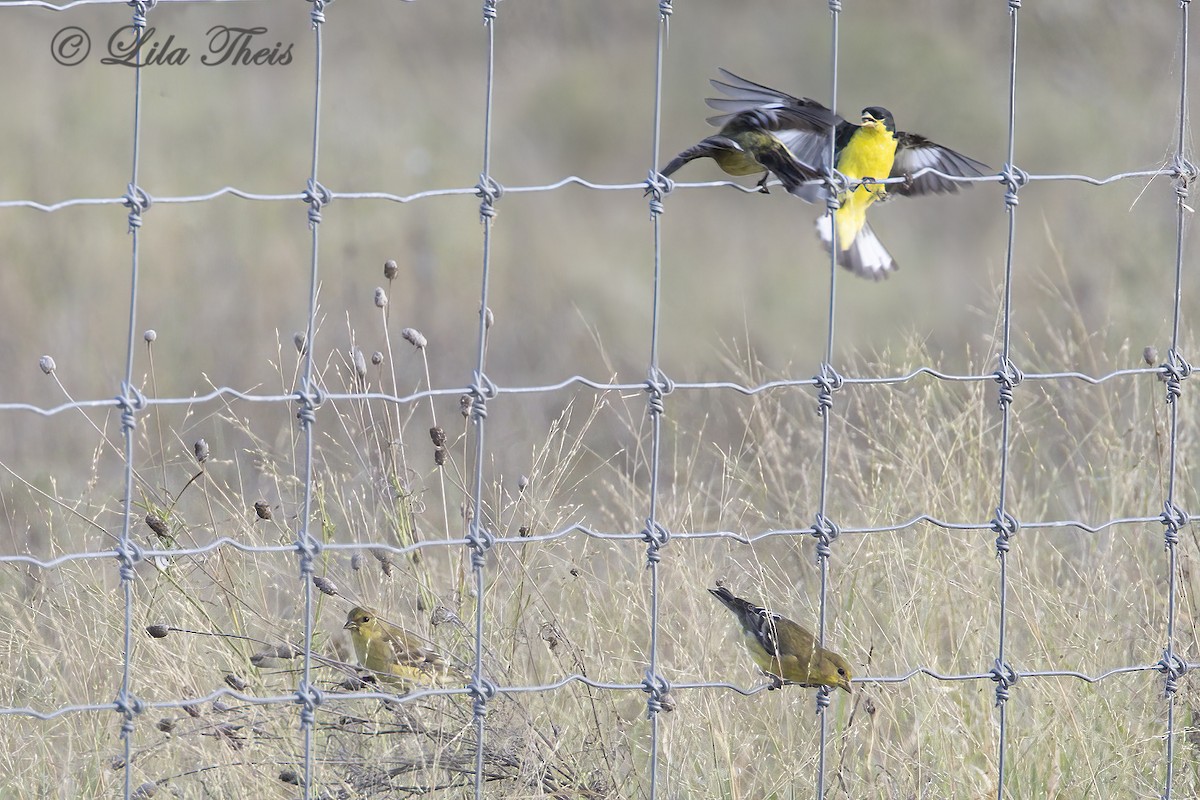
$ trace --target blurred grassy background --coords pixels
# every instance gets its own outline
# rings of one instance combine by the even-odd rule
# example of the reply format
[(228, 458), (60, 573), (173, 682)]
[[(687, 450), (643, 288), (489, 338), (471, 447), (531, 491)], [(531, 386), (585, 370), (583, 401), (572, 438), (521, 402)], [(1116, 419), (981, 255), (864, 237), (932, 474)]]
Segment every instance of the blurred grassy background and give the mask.
[[(153, 357), (139, 344), (135, 380), (152, 397), (187, 396), (218, 386), (282, 393), (294, 388), (292, 333), (306, 326), (310, 246), (304, 205), (222, 199), (151, 207), (142, 230), (136, 330), (156, 329)], [(342, 0), (326, 10), (319, 178), (330, 190), (410, 193), (475, 185), (482, 165), (485, 40), (478, 0)], [(305, 4), (160, 3), (150, 23), (194, 52), (189, 64), (144, 69), (139, 183), (155, 198), (207, 193), (227, 185), (262, 194), (302, 191), (310, 166), (314, 47)], [(493, 234), (488, 375), (502, 386), (555, 383), (570, 375), (641, 381), (649, 353), (652, 228), (641, 191), (598, 192), (574, 187), (502, 197)], [(817, 210), (783, 194), (681, 188), (665, 200), (661, 364), (674, 380), (813, 376), (824, 354), (829, 263), (811, 228)], [(1174, 192), (1164, 178), (1103, 187), (1036, 182), (1021, 190), (1014, 261), (1014, 361), (1024, 369), (1097, 372), (1139, 365), (1143, 345), (1169, 346), (1175, 254)], [(637, 183), (651, 167), (656, 2), (523, 0), (499, 4), (492, 173), (506, 187), (550, 183), (571, 174), (600, 183)], [(319, 360), (330, 388), (346, 387), (350, 348), (384, 352), (401, 390), (466, 384), (474, 367), (482, 236), (473, 196), (411, 202), (336, 201), (322, 211)], [(1029, 172), (1103, 175), (1161, 166), (1175, 149), (1181, 57), (1176, 2), (1029, 3), (1021, 12), (1016, 163)], [(1002, 187), (988, 184), (954, 197), (888, 203), (872, 221), (902, 269), (880, 285), (838, 274), (834, 364), (845, 374), (894, 375), (921, 364), (952, 372), (990, 373), (996, 361), (1007, 226)], [(0, 210), (6, 272), (0, 299), (0, 401), (47, 405), (116, 395), (124, 366), (131, 251), (123, 207)], [(98, 63), (100, 45), (130, 14), (115, 4), (62, 12), (0, 7), (0, 70), (11, 78), (0, 117), (0, 200), (119, 197), (130, 179), (133, 73)], [(1006, 2), (852, 0), (842, 17), (839, 111), (885, 104), (899, 124), (1000, 168), (1006, 158), (1009, 21)], [(984, 521), (996, 503), (994, 390), (919, 380), (909, 386), (847, 389), (836, 414), (832, 514), (844, 527), (894, 523), (923, 512), (956, 521)], [(488, 432), (489, 520), (501, 534), (574, 523), (637, 531), (647, 507), (644, 400), (570, 390), (491, 403)], [(832, 635), (860, 672), (888, 675), (921, 663), (947, 672), (981, 670), (994, 652), (995, 572), (988, 535), (952, 549), (939, 531), (851, 539), (835, 554)], [(819, 425), (809, 389), (762, 400), (684, 391), (669, 398), (663, 515), (670, 530), (805, 528), (815, 512)], [(1012, 495), (1023, 520), (1158, 514), (1164, 491), (1161, 387), (1149, 378), (1135, 385), (1021, 387)], [(1161, 533), (1153, 526), (1085, 539), (1057, 532), (1030, 536), (1012, 637), (1023, 667), (1097, 669), (1157, 659), (1163, 630)], [(192, 474), (191, 443), (203, 435), (215, 450), (209, 477), (174, 510), (182, 543), (231, 534), (258, 543), (290, 542), (299, 493), (293, 409), (219, 403), (150, 411), (138, 429), (139, 503), (157, 506)], [(322, 416), (319, 523), (329, 537), (363, 542), (460, 535), (466, 446), (455, 397), (404, 414), (405, 468), (386, 473), (395, 453), (375, 439), (367, 405), (335, 405)], [(114, 413), (0, 416), (2, 552), (48, 555), (109, 547), (120, 526), (121, 475)], [(690, 1), (676, 5), (665, 60), (660, 164), (709, 132), (703, 100), (718, 66), (795, 94), (827, 100), (830, 80), (827, 3)], [(541, 645), (547, 623), (565, 629), (599, 679), (640, 681), (645, 640), (641, 549), (576, 541), (502, 551), (492, 564), (495, 623), (514, 646)], [(4, 582), (7, 706), (109, 701), (121, 665), (115, 569), (81, 565), (57, 570), (9, 570)], [(1157, 792), (1162, 725), (1151, 676), (1131, 676), (1127, 693), (1036, 682), (1017, 713), (1021, 753), (1012, 796), (1086, 796), (1098, 786)], [(996, 763), (991, 684), (937, 685), (923, 679), (869, 695), (882, 712), (865, 738), (851, 738), (842, 704), (833, 723), (857, 765), (844, 796), (987, 795)], [(813, 754), (810, 701), (798, 693), (696, 700), (671, 721), (667, 760), (680, 797), (808, 796)], [(811, 553), (774, 540), (752, 549), (679, 543), (668, 582), (666, 662), (674, 679), (720, 680), (745, 667), (730, 630), (701, 589), (718, 576), (810, 623), (816, 611)], [(296, 636), (294, 560), (221, 555), (170, 577), (148, 569), (137, 618), (283, 638)], [(107, 715), (76, 715), (51, 725), (21, 721), (10, 741), (44, 735), (46, 744), (10, 755), (13, 796), (89, 796), (110, 791), (114, 725)], [(329, 558), (330, 575), (404, 619), (426, 612), (410, 584), (469, 617), (455, 558), (434, 552), (390, 581)], [(250, 653), (207, 645), (137, 655), (158, 684), (137, 690), (149, 699), (207, 694)], [(294, 42), (290, 66), (204, 67), (198, 59), (212, 25), (265, 25), (264, 46)], [(602, 769), (630, 797), (645, 791), (640, 695), (595, 712), (633, 742)], [(54, 32), (69, 24), (89, 32), (95, 49), (86, 64), (66, 69), (49, 57)], [(434, 469), (423, 432), (437, 419), (456, 441), (449, 479)], [(399, 263), (386, 334), (371, 297), (389, 257)], [(539, 656), (507, 654), (514, 682), (547, 678)], [(397, 339), (405, 325), (429, 337), (428, 363)], [(270, 527), (245, 512), (261, 496), (284, 510)], [(564, 700), (549, 697), (530, 716), (561, 724)], [(746, 770), (766, 749), (789, 773)], [(676, 177), (685, 182), (724, 177), (698, 162)], [(54, 356), (63, 390), (36, 367), (41, 354)], [(384, 498), (381, 474), (404, 485), (399, 503)], [(198, 745), (169, 765), (216, 758)], [(286, 707), (275, 719), (283, 742), (294, 736)], [(248, 776), (227, 765), (222, 778), (233, 792)], [(1184, 320), (1197, 312), (1197, 293), (1184, 291)], [(965, 740), (978, 756), (954, 767)]]

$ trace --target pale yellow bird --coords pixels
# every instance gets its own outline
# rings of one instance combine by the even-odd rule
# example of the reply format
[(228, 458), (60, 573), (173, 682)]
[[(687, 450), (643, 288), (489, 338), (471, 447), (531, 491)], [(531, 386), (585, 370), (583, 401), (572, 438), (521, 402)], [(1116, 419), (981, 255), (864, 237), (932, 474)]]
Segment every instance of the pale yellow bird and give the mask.
[(812, 687), (825, 685), (852, 693), (850, 665), (842, 656), (820, 647), (812, 634), (797, 623), (733, 595), (727, 588), (719, 587), (709, 591), (736, 616), (741, 625), (746, 647), (757, 665), (766, 673), (780, 681)]
[(416, 636), (379, 618), (375, 611), (361, 607), (356, 607), (349, 612), (344, 628), (349, 631), (359, 663), (383, 682), (400, 686), (407, 690), (417, 686), (429, 687), (441, 684), (452, 670), (446, 658)]

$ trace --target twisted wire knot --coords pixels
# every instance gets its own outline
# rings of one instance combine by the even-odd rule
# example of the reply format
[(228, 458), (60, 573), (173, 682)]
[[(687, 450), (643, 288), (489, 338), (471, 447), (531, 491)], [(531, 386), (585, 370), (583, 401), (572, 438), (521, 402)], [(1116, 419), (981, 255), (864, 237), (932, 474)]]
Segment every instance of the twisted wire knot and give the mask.
[(815, 696), (816, 713), (820, 715), (828, 708), (831, 703), (831, 688), (822, 684), (819, 688)]
[(302, 579), (306, 579), (311, 576), (314, 570), (314, 561), (321, 554), (324, 544), (305, 531), (295, 542), (294, 547), (299, 557), (300, 574)]
[(1020, 523), (1012, 514), (997, 507), (995, 516), (990, 523), (990, 527), (998, 535), (995, 544), (998, 558), (1010, 551), (1010, 539), (1018, 533), (1020, 528)]
[(318, 225), (321, 221), (321, 211), (322, 207), (332, 202), (333, 197), (331, 192), (319, 182), (310, 179), (306, 184), (306, 188), (302, 195), (303, 201), (309, 205), (308, 216), (310, 227)]
[(145, 28), (147, 24), (147, 12), (157, 4), (157, 0), (129, 0), (128, 5), (133, 8), (132, 22), (134, 27), (139, 29), (138, 34), (140, 37), (141, 29)]
[(647, 173), (646, 188), (643, 196), (650, 196), (649, 206), (652, 216), (660, 216), (665, 210), (663, 198), (674, 190), (675, 184), (673, 180), (663, 175), (656, 170), (652, 169)]
[(836, 14), (842, 12), (842, 5), (841, 0), (829, 0), (829, 8), (832, 13)]
[(660, 19), (665, 22), (669, 20), (668, 19), (673, 13), (672, 0), (659, 0), (659, 9)]
[(648, 669), (644, 674), (644, 678), (641, 683), (642, 691), (648, 695), (647, 704), (647, 718), (651, 719), (657, 714), (662, 712), (667, 701), (671, 688), (669, 681), (662, 675)]
[(1179, 543), (1179, 531), (1188, 524), (1190, 518), (1188, 514), (1171, 500), (1166, 500), (1164, 504), (1164, 509), (1159, 518), (1165, 529), (1164, 534), (1165, 548), (1171, 548)]
[(481, 174), (479, 182), (475, 186), (476, 196), (481, 198), (480, 211), (480, 221), (484, 222), (495, 217), (496, 213), (495, 205), (505, 192), (503, 186), (489, 175)]
[(123, 688), (114, 700), (115, 710), (123, 716), (123, 720), (121, 730), (122, 736), (132, 735), (134, 728), (134, 718), (141, 714), (145, 711), (145, 705), (143, 701), (129, 693), (127, 689)]
[(1155, 666), (1156, 670), (1165, 676), (1164, 696), (1169, 697), (1176, 693), (1179, 680), (1185, 675), (1189, 668), (1186, 662), (1170, 648), (1164, 650), (1163, 657)]
[(669, 530), (659, 522), (647, 518), (646, 525), (640, 533), (642, 540), (647, 543), (647, 568), (656, 565), (661, 561), (661, 549), (669, 543), (671, 536)]
[(134, 386), (123, 381), (121, 385), (122, 393), (114, 399), (121, 412), (121, 423), (123, 432), (129, 432), (136, 428), (136, 414), (146, 408), (148, 402), (144, 395)]
[(135, 542), (127, 539), (123, 539), (118, 542), (116, 549), (116, 554), (119, 561), (119, 573), (122, 583), (131, 581), (136, 577), (135, 566), (144, 559), (144, 550)]
[(660, 369), (655, 367), (650, 369), (644, 386), (648, 396), (648, 414), (652, 417), (661, 415), (665, 413), (665, 405), (664, 398), (675, 390), (675, 383)]
[(1008, 0), (1008, 4), (1011, 12), (1015, 12), (1020, 9), (1022, 4), (1022, 0)]
[(1002, 662), (996, 658), (989, 673), (990, 678), (997, 683), (996, 690), (996, 707), (1002, 706), (1009, 698), (1009, 689), (1018, 682), (1019, 675), (1010, 664)]
[(498, 0), (484, 0), (483, 5), (483, 24), (486, 26), (490, 25), (492, 21), (496, 19), (497, 15), (497, 10)]
[(473, 713), (476, 720), (487, 717), (487, 704), (498, 692), (497, 685), (481, 675), (475, 675), (466, 687), (473, 699)]
[(834, 368), (831, 364), (822, 363), (819, 374), (812, 378), (818, 389), (818, 398), (817, 411), (818, 415), (823, 417), (833, 407), (833, 393), (841, 389), (844, 384), (844, 379)]
[(306, 388), (302, 388), (293, 395), (300, 406), (296, 415), (302, 426), (308, 426), (315, 423), (317, 408), (324, 402), (324, 393), (322, 389), (309, 383)]
[(995, 380), (999, 386), (998, 399), (999, 406), (1003, 409), (1013, 402), (1013, 391), (1024, 379), (1024, 373), (1009, 359), (1001, 356), (999, 360), (999, 367), (993, 374)]
[(498, 393), (498, 389), (494, 382), (483, 373), (477, 370), (473, 374), (473, 381), (468, 390), (471, 400), (471, 415), (474, 420), (479, 421), (487, 418), (487, 401), (496, 397)]
[(310, 13), (310, 20), (313, 28), (315, 29), (321, 24), (325, 22), (324, 9), (327, 4), (327, 0), (308, 0), (314, 5)]
[(828, 517), (822, 513), (817, 513), (810, 533), (816, 540), (816, 555), (818, 564), (827, 559), (831, 556), (831, 544), (840, 534), (840, 527)]
[[(1028, 173), (1010, 163), (1005, 163), (1001, 172), (1001, 178), (1006, 190), (1004, 199), (1006, 204), (1010, 209), (1019, 204), (1018, 193), (1019, 189), (1026, 185), (1030, 179)], [(1017, 8), (1021, 4), (1017, 1)]]
[(130, 209), (128, 217), (128, 231), (132, 232), (142, 227), (142, 215), (152, 206), (152, 198), (144, 189), (130, 182), (127, 186), (127, 191), (123, 198), (123, 205)]
[(1167, 388), (1166, 402), (1173, 403), (1182, 395), (1182, 381), (1190, 377), (1192, 370), (1190, 363), (1180, 354), (1178, 350), (1173, 347), (1168, 352), (1167, 359), (1161, 367)]
[(1172, 160), (1173, 181), (1177, 197), (1181, 200), (1186, 199), (1189, 193), (1190, 187), (1197, 179), (1198, 173), (1196, 165), (1191, 162), (1181, 153), (1176, 153)]
[(472, 569), (482, 569), (485, 565), (487, 554), (494, 545), (496, 537), (480, 523), (477, 518), (473, 518), (465, 538), (472, 551), (471, 556)]
[(312, 727), (315, 720), (315, 711), (323, 702), (323, 694), (317, 686), (301, 680), (293, 701), (300, 706), (300, 720), (302, 729)]
[(841, 198), (849, 189), (849, 180), (844, 174), (835, 169), (830, 169), (823, 179), (829, 190), (826, 200), (827, 211), (832, 214), (841, 207)]

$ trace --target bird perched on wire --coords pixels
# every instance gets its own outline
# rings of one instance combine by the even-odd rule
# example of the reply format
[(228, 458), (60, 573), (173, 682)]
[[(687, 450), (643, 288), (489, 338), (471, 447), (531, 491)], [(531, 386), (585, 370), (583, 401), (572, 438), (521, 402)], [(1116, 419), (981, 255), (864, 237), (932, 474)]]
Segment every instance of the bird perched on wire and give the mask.
[(822, 178), (822, 174), (798, 160), (778, 136), (777, 132), (794, 128), (802, 122), (792, 109), (783, 107), (749, 107), (743, 111), (732, 113), (723, 117), (718, 134), (706, 138), (697, 144), (682, 151), (663, 168), (661, 175), (667, 178), (685, 164), (698, 158), (711, 157), (723, 171), (736, 177), (764, 173), (757, 186), (762, 193), (768, 193), (767, 182), (773, 172), (789, 192), (806, 181)]
[[(987, 165), (914, 133), (897, 131), (892, 113), (878, 105), (863, 109), (860, 124), (850, 122), (811, 99), (795, 97), (719, 69), (722, 79), (710, 83), (728, 97), (707, 99), (708, 105), (725, 113), (707, 119), (712, 125), (723, 126), (756, 110), (773, 113), (787, 124), (771, 132), (801, 164), (824, 177), (830, 166), (830, 137), (833, 133), (833, 167), (851, 184), (868, 181), (840, 194), (838, 210), (817, 220), (817, 231), (827, 251), (832, 248), (836, 231), (837, 262), (857, 275), (879, 280), (898, 268), (896, 263), (865, 220), (870, 205), (895, 195), (906, 196), (958, 192), (958, 183), (943, 176), (979, 177), (991, 170)], [(788, 185), (789, 191), (809, 202), (827, 199), (829, 191), (827, 184)], [(882, 185), (869, 183), (890, 178), (905, 178), (903, 183)], [(927, 167), (942, 174), (915, 174)]]
[(415, 635), (397, 626), (380, 619), (377, 613), (367, 608), (356, 607), (349, 612), (344, 628), (349, 631), (359, 663), (382, 682), (403, 687), (406, 691), (415, 686), (437, 686), (452, 673), (457, 675), (461, 672), (451, 667), (447, 659)]
[(786, 682), (809, 687), (826, 686), (843, 689), (851, 694), (851, 671), (848, 663), (842, 656), (820, 647), (812, 634), (795, 622), (735, 596), (725, 586), (707, 590), (736, 616), (742, 628), (746, 646), (757, 665), (776, 681), (776, 688)]

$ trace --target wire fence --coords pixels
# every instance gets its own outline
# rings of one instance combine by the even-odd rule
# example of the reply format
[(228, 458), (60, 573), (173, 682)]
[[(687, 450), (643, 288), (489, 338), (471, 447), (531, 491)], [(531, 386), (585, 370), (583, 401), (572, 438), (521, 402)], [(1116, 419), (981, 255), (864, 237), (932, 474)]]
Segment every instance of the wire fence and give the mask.
[[(321, 756), (314, 749), (315, 714), (329, 699), (314, 681), (314, 566), (322, 552), (374, 549), (400, 555), (437, 547), (466, 548), (477, 599), (470, 681), (462, 688), (421, 689), (402, 699), (466, 693), (472, 699), (475, 743), (474, 794), (483, 798), (488, 787), (484, 759), (487, 709), (497, 695), (553, 691), (575, 682), (599, 689), (643, 691), (647, 696), (649, 797), (671, 796), (661, 762), (662, 713), (671, 691), (720, 688), (746, 694), (759, 693), (726, 682), (673, 682), (660, 663), (661, 557), (672, 541), (720, 539), (750, 544), (774, 537), (807, 537), (815, 541), (821, 580), (818, 639), (824, 642), (829, 571), (840, 535), (897, 532), (923, 523), (945, 530), (994, 532), (999, 575), (996, 597), (998, 644), (990, 670), (947, 675), (920, 665), (898, 675), (868, 675), (856, 683), (898, 683), (921, 674), (940, 681), (989, 681), (994, 683), (998, 737), (996, 797), (1005, 797), (1009, 692), (1021, 678), (1067, 677), (1093, 683), (1124, 673), (1156, 671), (1164, 678), (1166, 709), (1161, 797), (1172, 797), (1178, 728), (1176, 694), (1181, 677), (1199, 665), (1186, 661), (1175, 644), (1179, 530), (1200, 518), (1179, 507), (1177, 479), (1180, 456), (1178, 400), (1192, 369), (1181, 352), (1185, 217), (1196, 168), (1187, 159), (1189, 0), (1179, 2), (1178, 28), (1182, 46), (1177, 147), (1170, 168), (1122, 173), (1102, 178), (1068, 174), (1028, 174), (1017, 166), (1015, 142), (1018, 115), (1017, 52), (1021, 0), (1006, 0), (1010, 23), (1007, 161), (998, 175), (975, 179), (944, 176), (947, 180), (1002, 183), (1008, 222), (1002, 308), (1003, 333), (999, 367), (991, 374), (950, 374), (927, 366), (895, 375), (841, 375), (834, 366), (835, 300), (839, 271), (834, 255), (830, 259), (825, 356), (814, 377), (747, 384), (730, 381), (674, 382), (659, 360), (662, 232), (666, 196), (676, 185), (659, 175), (663, 64), (673, 0), (658, 0), (653, 141), (648, 180), (638, 184), (599, 184), (572, 177), (539, 186), (501, 186), (492, 175), (495, 52), (501, 8), (497, 0), (483, 0), (486, 93), (480, 182), (473, 188), (436, 189), (405, 196), (379, 192), (341, 193), (324, 186), (320, 178), (322, 78), (326, 1), (309, 0), (315, 50), (311, 169), (303, 193), (255, 194), (231, 186), (198, 196), (151, 197), (139, 181), (143, 89), (141, 70), (134, 70), (133, 155), (127, 192), (122, 197), (72, 198), (48, 205), (21, 199), (0, 199), (0, 210), (27, 208), (50, 213), (85, 205), (125, 205), (131, 241), (130, 297), (125, 368), (119, 396), (42, 407), (26, 403), (0, 403), (2, 414), (31, 413), (50, 418), (75, 409), (119, 409), (124, 443), (124, 517), (117, 545), (111, 549), (68, 553), (45, 560), (25, 555), (1, 555), (0, 563), (50, 569), (83, 559), (112, 561), (119, 573), (124, 600), (124, 654), (120, 684), (113, 702), (67, 705), (47, 710), (24, 707), (0, 708), (0, 716), (18, 715), (47, 720), (74, 713), (113, 712), (120, 718), (124, 755), (124, 798), (134, 797), (132, 733), (147, 712), (232, 697), (247, 704), (296, 704), (302, 748), (302, 796), (312, 798)], [(547, 533), (505, 537), (490, 530), (484, 513), (470, 514), (466, 537), (396, 546), (387, 542), (323, 542), (313, 535), (314, 442), (322, 405), (339, 400), (378, 400), (405, 408), (426, 399), (468, 396), (474, 451), (469, 503), (477, 510), (485, 503), (489, 403), (499, 396), (550, 393), (570, 387), (646, 394), (649, 421), (648, 505), (640, 531), (604, 530), (577, 523)], [(307, 204), (311, 235), (310, 287), (302, 370), (295, 391), (281, 394), (248, 393), (223, 386), (201, 396), (146, 398), (134, 384), (140, 232), (151, 205), (209, 202), (224, 195), (259, 201)], [(489, 379), (486, 348), (494, 218), (505, 196), (525, 192), (550, 192), (573, 184), (597, 190), (646, 191), (653, 228), (653, 289), (645, 382), (609, 383), (577, 375), (546, 385), (502, 386)], [(475, 363), (465, 384), (399, 395), (377, 392), (332, 392), (320, 383), (314, 361), (321, 262), (318, 257), (323, 208), (336, 198), (408, 203), (445, 195), (477, 195), (483, 242)], [(1020, 192), (1032, 181), (1072, 181), (1103, 186), (1120, 180), (1169, 176), (1174, 186), (1176, 247), (1171, 346), (1163, 364), (1091, 375), (1076, 371), (1026, 373), (1011, 359), (1013, 259)], [(293, 693), (263, 697), (224, 687), (202, 696), (145, 702), (134, 693), (134, 568), (151, 558), (201, 556), (227, 548), (242, 552), (295, 556), (304, 599), (303, 671)], [(134, 540), (135, 432), (139, 417), (152, 407), (201, 404), (224, 399), (295, 406), (305, 447), (297, 472), (305, 491), (294, 543), (258, 546), (224, 536), (194, 547), (147, 549)], [(945, 382), (995, 384), (1000, 416), (995, 514), (991, 519), (947, 520), (924, 513), (894, 524), (870, 527), (841, 526), (827, 514), (831, 425), (839, 390), (852, 385), (902, 385), (922, 376)], [(650, 583), (645, 678), (637, 684), (604, 682), (577, 673), (544, 685), (499, 685), (489, 678), (484, 601), (489, 556), (498, 545), (549, 542), (579, 535), (604, 540), (643, 542)], [(1124, 666), (1093, 674), (1072, 670), (1019, 671), (1008, 660), (1009, 553), (1018, 530), (1067, 528), (1094, 532), (1125, 524), (1162, 524), (1168, 568), (1167, 611), (1162, 658), (1158, 662)], [(729, 530), (669, 531), (659, 519), (663, 421), (670, 395), (724, 390), (752, 396), (777, 389), (814, 389), (822, 428), (820, 493), (812, 525), (747, 534)], [(1076, 381), (1096, 385), (1153, 375), (1164, 381), (1169, 437), (1167, 490), (1158, 516), (1125, 516), (1094, 523), (1071, 519), (1018, 520), (1012, 507), (1009, 489), (1013, 402), (1024, 383)], [(815, 694), (821, 739), (816, 771), (816, 797), (826, 796), (828, 687)], [(830, 108), (837, 108), (841, 0), (829, 0), (831, 69)], [(132, 0), (132, 22), (140, 38), (156, 4), (153, 0)], [(0, 7), (33, 6), (59, 12), (110, 0), (83, 0), (58, 6), (36, 0), (19, 0)], [(342, 699), (397, 699), (390, 692), (362, 691), (338, 695)], [(687, 185), (754, 189), (720, 180)]]

